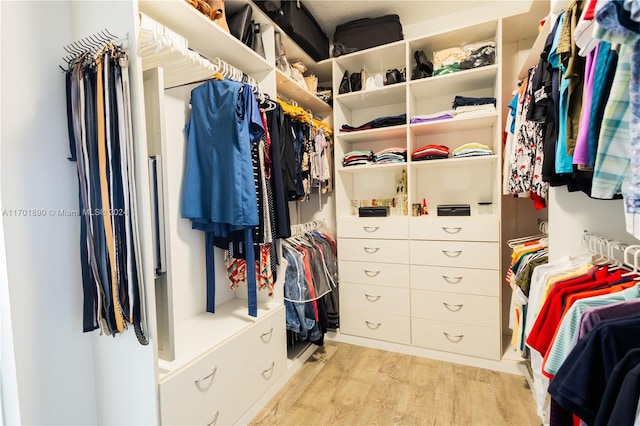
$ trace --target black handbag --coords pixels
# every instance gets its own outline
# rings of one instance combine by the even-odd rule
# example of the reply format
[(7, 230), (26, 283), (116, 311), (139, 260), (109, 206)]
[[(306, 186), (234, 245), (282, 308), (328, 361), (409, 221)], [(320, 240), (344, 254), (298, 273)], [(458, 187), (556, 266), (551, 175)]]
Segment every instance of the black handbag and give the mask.
[(253, 34), (250, 47), (257, 53), (266, 59), (263, 41), (261, 31), (261, 27), (260, 23), (253, 21), (252, 20)]
[(252, 24), (252, 10), (251, 5), (247, 4), (227, 20), (227, 23), (230, 31), (233, 36), (249, 47), (251, 48), (254, 31)]

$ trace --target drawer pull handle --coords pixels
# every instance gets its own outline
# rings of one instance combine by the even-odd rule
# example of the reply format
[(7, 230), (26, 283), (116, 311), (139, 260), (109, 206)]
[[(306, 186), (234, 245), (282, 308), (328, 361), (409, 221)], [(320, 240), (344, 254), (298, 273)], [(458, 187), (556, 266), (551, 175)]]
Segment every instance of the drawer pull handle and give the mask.
[(443, 275), (444, 276), (442, 276), (445, 281), (451, 284), (456, 284), (460, 282), (464, 278), (461, 276), (451, 277)]
[(270, 340), (268, 339), (264, 339), (268, 336), (270, 338), (273, 332), (273, 326), (271, 326), (269, 331), (264, 333), (260, 334), (260, 338), (263, 340)]
[(212, 426), (216, 424), (219, 416), (219, 411), (216, 411), (214, 418), (207, 426)]
[(376, 226), (363, 226), (363, 228), (366, 232), (371, 233), (375, 232), (380, 228)]
[(443, 333), (448, 340), (454, 343), (458, 343), (459, 342), (463, 339), (464, 335), (452, 335), (446, 332), (443, 332)]
[(364, 270), (364, 273), (369, 277), (375, 277), (380, 274), (380, 271), (378, 271)]
[(381, 248), (375, 247), (376, 248), (370, 247), (364, 247), (364, 251), (369, 254), (373, 254), (379, 251), (380, 249)]
[(383, 296), (379, 295), (373, 295), (366, 293), (365, 292), (365, 296), (369, 301), (374, 302), (378, 300)]
[(261, 371), (261, 375), (262, 374), (264, 375), (270, 372), (274, 369), (275, 363), (276, 362), (272, 361), (271, 366), (268, 368)]
[(443, 230), (447, 233), (452, 234), (456, 234), (462, 230), (462, 227), (442, 227)]
[(378, 329), (382, 324), (383, 323), (379, 322), (376, 323), (365, 320), (366, 325), (371, 329)]
[(447, 256), (451, 258), (455, 258), (461, 255), (462, 251), (463, 250), (457, 250), (453, 251), (447, 250), (442, 250), (443, 253)]
[(217, 366), (214, 366), (211, 373), (206, 376), (200, 378), (195, 380), (194, 381), (195, 384), (198, 384), (214, 376), (217, 370)]
[(445, 302), (443, 302), (443, 305), (449, 310), (453, 312), (456, 312), (462, 309), (463, 305), (464, 304), (452, 304)]

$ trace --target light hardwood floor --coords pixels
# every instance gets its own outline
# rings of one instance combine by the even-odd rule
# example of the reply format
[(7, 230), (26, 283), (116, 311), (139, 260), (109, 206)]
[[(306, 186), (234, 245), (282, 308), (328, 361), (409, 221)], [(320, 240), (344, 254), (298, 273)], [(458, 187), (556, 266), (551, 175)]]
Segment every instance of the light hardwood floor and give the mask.
[(524, 377), (483, 369), (335, 342), (326, 342), (313, 355), (250, 424), (254, 426), (265, 425), (495, 425), (540, 425), (532, 395)]

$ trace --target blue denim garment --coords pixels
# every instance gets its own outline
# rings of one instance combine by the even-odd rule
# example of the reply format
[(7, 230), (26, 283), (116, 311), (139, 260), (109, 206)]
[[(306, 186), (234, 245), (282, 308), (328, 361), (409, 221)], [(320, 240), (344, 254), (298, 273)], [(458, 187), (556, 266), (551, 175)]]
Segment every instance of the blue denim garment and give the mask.
[[(307, 317), (306, 312), (306, 305), (311, 305), (308, 303), (291, 302), (291, 300), (306, 300), (307, 296), (305, 294), (304, 288), (307, 286), (302, 262), (296, 259), (296, 253), (292, 250), (283, 246), (283, 255), (288, 264), (285, 273), (284, 292), (285, 302), (286, 325), (288, 329), (299, 334), (305, 340), (309, 335), (309, 330), (318, 329), (316, 323), (313, 319)], [(318, 334), (315, 340), (319, 339), (319, 329)], [(310, 337), (314, 341), (313, 336)]]

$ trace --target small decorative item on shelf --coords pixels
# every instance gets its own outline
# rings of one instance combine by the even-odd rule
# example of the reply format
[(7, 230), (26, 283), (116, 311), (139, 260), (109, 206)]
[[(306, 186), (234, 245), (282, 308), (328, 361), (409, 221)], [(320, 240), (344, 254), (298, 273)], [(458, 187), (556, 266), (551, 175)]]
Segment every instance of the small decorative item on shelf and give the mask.
[(421, 211), (421, 215), (427, 215), (429, 214), (427, 205), (426, 200), (427, 199), (423, 198)]
[(396, 198), (395, 196), (396, 204), (396, 211), (400, 214), (404, 215), (408, 215), (408, 208), (407, 185), (407, 175), (406, 170), (402, 170), (402, 172), (396, 176)]
[(470, 208), (469, 204), (451, 204), (447, 205), (437, 205), (437, 216), (470, 216)]
[(419, 203), (415, 203), (413, 204), (412, 205), (412, 216), (417, 217), (421, 216), (421, 206)]
[(481, 214), (491, 214), (492, 212), (492, 202), (478, 202), (478, 213)]

